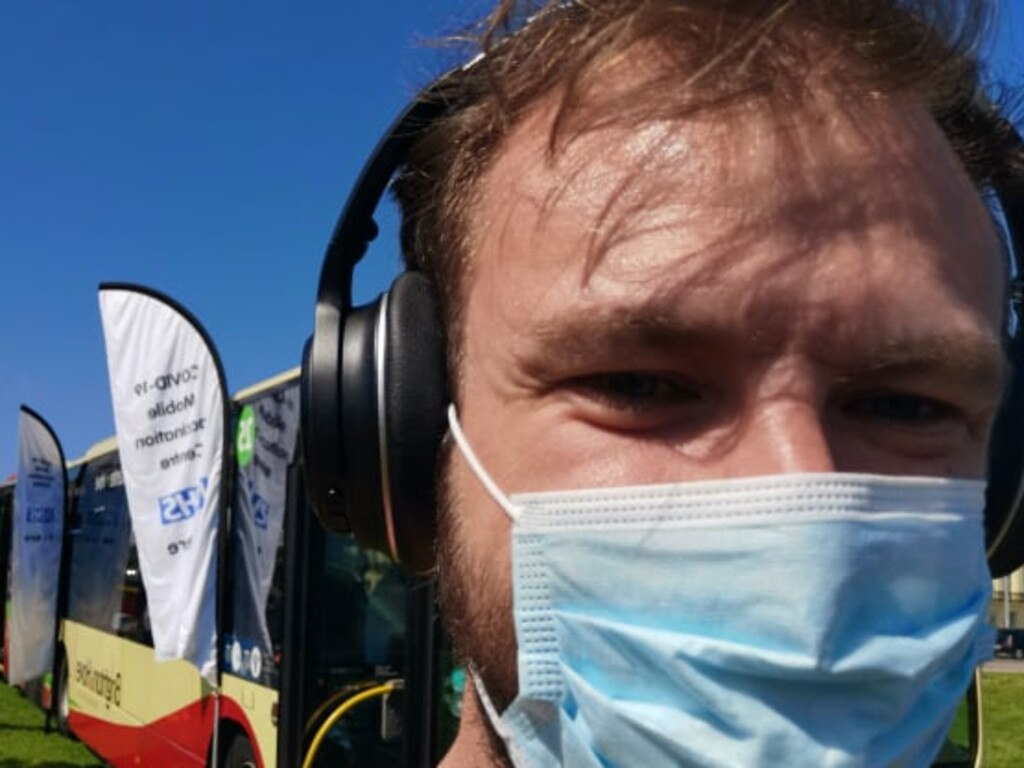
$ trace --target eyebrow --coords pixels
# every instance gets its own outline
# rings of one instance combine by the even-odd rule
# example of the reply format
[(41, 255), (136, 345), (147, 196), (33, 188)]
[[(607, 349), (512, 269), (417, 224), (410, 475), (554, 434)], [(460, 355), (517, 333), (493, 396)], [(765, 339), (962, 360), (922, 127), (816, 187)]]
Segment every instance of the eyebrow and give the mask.
[(571, 358), (598, 355), (608, 350), (627, 345), (638, 346), (652, 350), (674, 346), (688, 341), (697, 343), (718, 340), (725, 341), (730, 333), (709, 323), (690, 321), (671, 314), (644, 307), (639, 308), (618, 306), (597, 308), (583, 312), (566, 312), (541, 321), (532, 328), (537, 344), (547, 352)]
[(998, 398), (1005, 386), (1008, 370), (1003, 349), (995, 340), (982, 334), (955, 332), (937, 332), (928, 336), (893, 340), (879, 348), (871, 348), (861, 351), (854, 350), (852, 361), (838, 367), (843, 378), (853, 377), (937, 376), (971, 390)]
[[(629, 348), (654, 353), (662, 350), (690, 348), (702, 356), (738, 342), (748, 346), (756, 345), (757, 327), (738, 338), (735, 331), (707, 321), (686, 318), (648, 306), (599, 308), (584, 312), (566, 312), (546, 319), (533, 326), (534, 343), (522, 358), (527, 363), (559, 366), (594, 360), (604, 364), (621, 359), (622, 350)], [(854, 376), (941, 375), (962, 385), (998, 394), (1004, 386), (1008, 370), (1004, 350), (999, 341), (987, 333), (950, 329), (936, 330), (904, 338), (890, 336), (881, 345), (870, 341), (844, 345), (841, 340), (828, 344), (814, 344), (807, 354), (815, 362), (845, 378)]]

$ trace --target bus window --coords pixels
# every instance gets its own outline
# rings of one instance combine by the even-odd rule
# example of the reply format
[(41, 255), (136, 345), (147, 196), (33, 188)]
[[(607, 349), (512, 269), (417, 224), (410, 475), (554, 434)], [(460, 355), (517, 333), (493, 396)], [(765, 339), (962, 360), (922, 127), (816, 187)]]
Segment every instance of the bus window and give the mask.
[(222, 662), (225, 670), (242, 678), (273, 688), (278, 688), (283, 628), (284, 545), (282, 531), (286, 504), (288, 465), (294, 452), (299, 416), (297, 383), (263, 394), (240, 406), (236, 420), (236, 441), (245, 448), (239, 451), (235, 476), (229, 562), (230, 618), (222, 649)]
[(120, 587), (120, 607), (115, 616), (113, 628), (118, 635), (145, 645), (152, 645), (145, 588), (142, 580), (134, 534), (130, 536), (129, 552)]
[(68, 601), (68, 618), (106, 632), (119, 631), (124, 597), (124, 582), (129, 555), (131, 530), (126, 495), (117, 452), (100, 457), (83, 468), (74, 501), (76, 519), (79, 524), (73, 539)]
[[(317, 641), (313, 649), (314, 699), (321, 704), (323, 716), (311, 716), (306, 736), (308, 740), (314, 727), (325, 719), (332, 707), (323, 707), (324, 701), (339, 704), (348, 696), (381, 682), (402, 677), (405, 656), (407, 577), (401, 567), (378, 553), (361, 549), (351, 536), (328, 534), (324, 542), (323, 570), (318, 583), (322, 592), (318, 597), (318, 604), (324, 607), (319, 613), (316, 631)], [(401, 734), (390, 726), (388, 719), (398, 706), (378, 698), (355, 707), (334, 725), (318, 751), (314, 766), (391, 766), (399, 764), (401, 757)]]
[(284, 575), (284, 544), (280, 541), (275, 548), (271, 577), (265, 599), (261, 599), (248, 572), (253, 566), (251, 551), (241, 545), (241, 537), (237, 526), (233, 535), (232, 566), (234, 577), (229, 584), (231, 589), (231, 622), (223, 644), (222, 664), (225, 670), (242, 677), (272, 688), (278, 688), (283, 629)]
[(397, 675), (403, 659), (406, 579), (403, 570), (381, 554), (360, 548), (350, 536), (327, 536), (327, 551), (324, 576), (326, 605), (331, 607), (324, 614), (321, 664), (326, 673), (343, 685), (367, 678), (384, 678)]

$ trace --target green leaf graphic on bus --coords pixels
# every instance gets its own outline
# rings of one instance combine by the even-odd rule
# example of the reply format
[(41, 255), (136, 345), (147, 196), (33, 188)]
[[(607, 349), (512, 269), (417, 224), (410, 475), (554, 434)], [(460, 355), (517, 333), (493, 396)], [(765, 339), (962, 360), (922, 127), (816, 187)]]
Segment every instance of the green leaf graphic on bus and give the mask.
[(251, 405), (246, 405), (242, 410), (238, 419), (236, 434), (236, 453), (238, 465), (245, 468), (253, 459), (256, 428), (255, 414)]

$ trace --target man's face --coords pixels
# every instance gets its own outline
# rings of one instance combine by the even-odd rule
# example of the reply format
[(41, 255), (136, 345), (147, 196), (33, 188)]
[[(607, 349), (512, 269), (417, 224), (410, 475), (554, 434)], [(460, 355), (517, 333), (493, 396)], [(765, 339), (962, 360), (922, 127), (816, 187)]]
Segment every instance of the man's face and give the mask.
[[(458, 410), (463, 430), (486, 468), (505, 493), (674, 482), (784, 473), (830, 471), (953, 477), (983, 477), (990, 425), (1001, 394), (1004, 269), (992, 221), (939, 131), (921, 107), (888, 103), (841, 108), (824, 96), (818, 105), (783, 116), (715, 114), (689, 122), (594, 130), (548, 155), (551, 112), (543, 107), (514, 129), (483, 181), (473, 219), (472, 264), (467, 282)], [(449, 465), (441, 560), (446, 607), (459, 647), (472, 658), (497, 705), (505, 706), (516, 691), (515, 644), (511, 610), (510, 523), (455, 451)]]

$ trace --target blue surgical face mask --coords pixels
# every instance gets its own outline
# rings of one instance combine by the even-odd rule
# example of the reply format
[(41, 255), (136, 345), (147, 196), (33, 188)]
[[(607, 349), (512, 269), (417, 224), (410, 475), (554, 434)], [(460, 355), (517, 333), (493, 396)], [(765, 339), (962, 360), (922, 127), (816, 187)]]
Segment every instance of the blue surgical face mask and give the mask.
[(452, 434), (477, 478), (511, 518), (514, 615), (518, 653), (518, 695), (503, 713), (496, 712), (479, 680), (476, 687), (516, 766), (640, 766), (837, 767), (928, 766), (938, 753), (977, 664), (992, 654), (993, 632), (984, 621), (992, 587), (982, 545), (984, 486), (982, 482), (842, 474), (783, 475), (719, 481), (504, 496), (477, 460), (450, 410)]

